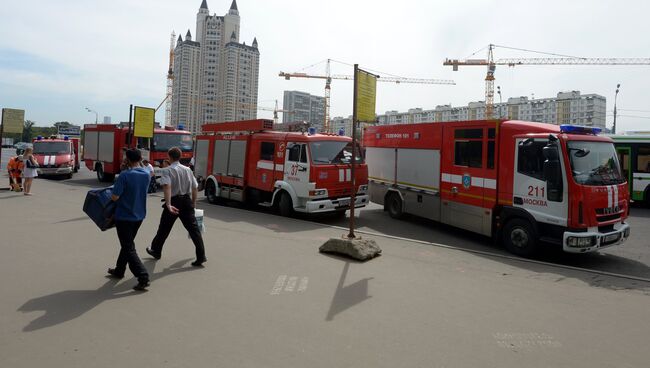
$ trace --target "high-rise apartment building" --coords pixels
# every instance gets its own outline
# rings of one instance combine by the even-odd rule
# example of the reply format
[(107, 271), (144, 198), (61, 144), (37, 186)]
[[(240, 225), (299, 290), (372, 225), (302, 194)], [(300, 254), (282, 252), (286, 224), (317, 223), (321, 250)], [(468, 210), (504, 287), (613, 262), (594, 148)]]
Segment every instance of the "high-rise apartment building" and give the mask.
[(200, 48), (199, 43), (192, 40), (191, 34), (188, 29), (185, 40), (179, 35), (176, 46), (174, 56), (174, 79), (172, 93), (172, 101), (171, 120), (173, 125), (177, 127), (180, 122), (188, 130), (195, 134), (200, 132), (199, 116), (200, 118), (199, 102)]
[[(259, 52), (256, 38), (249, 47), (244, 43), (239, 43), (240, 29), (240, 18), (236, 0), (233, 0), (228, 13), (222, 16), (210, 15), (206, 0), (203, 0), (197, 14), (196, 23), (196, 40), (189, 44), (180, 38), (175, 48), (173, 97), (172, 102), (172, 125), (183, 124), (194, 133), (200, 132), (202, 124), (256, 118), (257, 114), (258, 80), (259, 76)], [(191, 75), (186, 79), (196, 83), (183, 84), (184, 79), (179, 80), (177, 75), (184, 73)], [(187, 105), (188, 112), (181, 110)], [(196, 109), (197, 113), (193, 116), (192, 109)], [(192, 57), (184, 57), (191, 52)], [(183, 95), (184, 88), (189, 91)], [(175, 56), (180, 53), (183, 57)], [(189, 51), (191, 45), (193, 52)]]
[(305, 92), (297, 91), (284, 91), (283, 102), (283, 109), (285, 111), (283, 115), (283, 123), (286, 123), (298, 121), (305, 121), (309, 123), (311, 127), (315, 127), (319, 131), (323, 129), (325, 114), (325, 97), (315, 96)]
[[(514, 119), (555, 124), (572, 124), (599, 127), (604, 129), (606, 124), (606, 97), (595, 94), (582, 95), (579, 91), (559, 92), (556, 98), (530, 99), (523, 97), (509, 98), (507, 102), (494, 104), (494, 118)], [(399, 124), (429, 122), (476, 120), (485, 119), (485, 102), (470, 102), (467, 106), (455, 107), (448, 105), (438, 105), (435, 109), (425, 110), (420, 108), (410, 109), (406, 112), (389, 111), (377, 117), (379, 124)]]

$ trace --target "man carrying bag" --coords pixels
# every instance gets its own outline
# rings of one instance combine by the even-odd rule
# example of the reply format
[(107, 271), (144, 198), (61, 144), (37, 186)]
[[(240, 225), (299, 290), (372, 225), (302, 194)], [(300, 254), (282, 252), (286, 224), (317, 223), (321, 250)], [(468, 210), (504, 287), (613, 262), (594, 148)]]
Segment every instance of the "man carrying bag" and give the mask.
[(111, 198), (116, 204), (114, 219), (117, 232), (121, 247), (115, 268), (108, 268), (109, 275), (116, 278), (124, 277), (127, 265), (139, 282), (133, 289), (144, 292), (149, 285), (149, 275), (136, 252), (134, 240), (141, 225), (146, 215), (146, 202), (150, 176), (140, 165), (141, 155), (140, 151), (136, 149), (128, 149), (126, 153), (125, 163), (128, 169), (121, 172), (114, 185)]

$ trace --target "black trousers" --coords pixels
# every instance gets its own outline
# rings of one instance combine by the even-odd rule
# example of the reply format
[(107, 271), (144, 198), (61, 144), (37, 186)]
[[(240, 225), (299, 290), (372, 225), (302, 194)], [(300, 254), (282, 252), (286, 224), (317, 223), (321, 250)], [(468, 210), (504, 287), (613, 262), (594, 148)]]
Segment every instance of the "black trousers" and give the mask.
[(115, 269), (117, 273), (124, 274), (127, 264), (128, 264), (130, 270), (139, 281), (149, 281), (149, 276), (147, 271), (136, 252), (134, 240), (143, 221), (122, 221), (116, 220), (115, 223), (118, 237), (120, 242), (121, 248), (116, 264), (116, 268)]
[(197, 260), (201, 260), (205, 259), (205, 254), (204, 243), (195, 216), (193, 204), (189, 195), (183, 195), (179, 196), (175, 196), (171, 198), (171, 205), (177, 208), (179, 212), (177, 216), (173, 214), (167, 209), (167, 206), (163, 205), (163, 209), (158, 230), (156, 235), (152, 241), (151, 248), (154, 253), (161, 254), (163, 246), (177, 218), (179, 218), (185, 228), (188, 232), (195, 246)]

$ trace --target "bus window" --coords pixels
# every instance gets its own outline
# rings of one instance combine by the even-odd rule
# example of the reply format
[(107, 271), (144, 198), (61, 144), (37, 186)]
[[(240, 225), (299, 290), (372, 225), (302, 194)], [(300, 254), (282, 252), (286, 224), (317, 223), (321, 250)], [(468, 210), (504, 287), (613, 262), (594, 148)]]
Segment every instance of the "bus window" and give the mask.
[(638, 148), (637, 157), (637, 168), (636, 166), (637, 172), (639, 172), (650, 173), (650, 147), (640, 147)]

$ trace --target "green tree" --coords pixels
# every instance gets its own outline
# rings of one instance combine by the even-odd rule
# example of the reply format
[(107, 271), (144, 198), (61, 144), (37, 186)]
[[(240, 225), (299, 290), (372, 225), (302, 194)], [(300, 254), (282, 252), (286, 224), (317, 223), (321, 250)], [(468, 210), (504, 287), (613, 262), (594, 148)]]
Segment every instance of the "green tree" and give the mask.
[(27, 142), (31, 142), (32, 139), (35, 122), (30, 120), (25, 120), (24, 125), (22, 136), (22, 141)]

